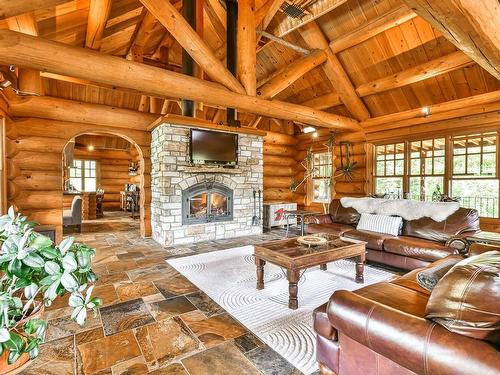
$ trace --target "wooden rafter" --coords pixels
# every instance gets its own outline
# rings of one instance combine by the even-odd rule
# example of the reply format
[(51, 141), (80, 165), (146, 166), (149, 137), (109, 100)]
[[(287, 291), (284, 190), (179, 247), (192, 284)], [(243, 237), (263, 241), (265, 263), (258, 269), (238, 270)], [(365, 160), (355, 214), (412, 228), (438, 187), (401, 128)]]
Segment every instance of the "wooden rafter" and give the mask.
[(328, 13), (339, 6), (345, 3), (348, 0), (319, 0), (314, 2), (311, 6), (307, 7), (308, 14), (306, 14), (302, 17), (298, 18), (284, 17), (272, 31), (273, 34), (279, 37), (283, 37), (293, 31), (298, 29), (324, 15)]
[[(429, 122), (434, 121), (438, 114), (460, 110), (469, 107), (477, 107), (483, 105), (500, 101), (500, 90), (473, 96), (437, 104), (428, 106), (429, 112), (430, 115), (426, 117)], [(412, 120), (419, 121), (423, 118), (422, 110), (419, 108), (377, 117), (361, 122), (362, 126), (368, 129), (371, 128), (373, 129), (378, 126), (396, 123), (403, 124), (411, 124)], [(408, 121), (409, 119), (410, 122), (403, 123), (403, 121)]]
[(337, 93), (329, 93), (324, 95), (316, 97), (301, 103), (302, 105), (316, 109), (322, 110), (336, 106), (341, 105), (342, 101)]
[(419, 0), (403, 0), (407, 5), (439, 31), (452, 43), (496, 78), (500, 80), (500, 34), (499, 30), (500, 10), (498, 0), (441, 0), (437, 1)]
[(243, 93), (246, 91), (236, 78), (232, 75), (215, 55), (213, 51), (205, 43), (196, 32), (168, 0), (140, 0), (144, 5), (162, 24), (173, 36), (189, 54), (198, 65), (214, 80), (222, 84), (231, 90), (238, 93)]
[(370, 114), (368, 110), (357, 94), (348, 76), (337, 57), (330, 49), (328, 41), (316, 22), (309, 22), (300, 29), (299, 32), (310, 48), (323, 49), (327, 56), (327, 62), (323, 67), (325, 73), (330, 81), (332, 86), (339, 95), (342, 101), (354, 117), (359, 120), (365, 120), (369, 118)]
[(407, 69), (392, 75), (370, 82), (361, 85), (356, 88), (356, 92), (362, 97), (404, 86), (421, 81), (449, 72), (468, 66), (475, 63), (469, 57), (460, 51), (458, 51), (427, 62), (426, 62), (412, 68)]
[(54, 7), (67, 2), (69, 0), (0, 0), (0, 19), (3, 19), (20, 15), (41, 9), (45, 9)]
[(330, 47), (334, 53), (336, 53), (361, 43), (377, 35), (412, 19), (416, 17), (416, 13), (414, 12), (406, 6), (402, 5), (387, 13), (375, 18), (355, 29), (341, 36), (330, 42)]
[(132, 60), (132, 54), (140, 52), (143, 56), (144, 52), (144, 48), (150, 39), (155, 30), (159, 28), (163, 29), (163, 27), (156, 17), (149, 12), (146, 12), (139, 26), (131, 43), (129, 50), (127, 54), (127, 59)]
[[(241, 111), (272, 117), (307, 123), (322, 127), (328, 127), (346, 130), (354, 130), (361, 129), (356, 120), (316, 110), (299, 105), (273, 100), (266, 100), (229, 91), (218, 84), (130, 61), (117, 57), (101, 54), (41, 38), (34, 37), (7, 30), (0, 30), (0, 63), (17, 65), (69, 76), (86, 79), (92, 78), (93, 81), (134, 89), (160, 97), (177, 96), (181, 98), (235, 108)], [(66, 61), (73, 61), (69, 65)]]
[(256, 25), (260, 27), (262, 30), (266, 30), (272, 20), (282, 4), (283, 4), (284, 0), (267, 0), (256, 12), (255, 17)]
[(112, 2), (112, 0), (91, 0), (90, 2), (89, 11), (86, 34), (86, 39), (85, 46), (90, 49), (99, 50), (101, 45), (104, 31), (110, 13)]

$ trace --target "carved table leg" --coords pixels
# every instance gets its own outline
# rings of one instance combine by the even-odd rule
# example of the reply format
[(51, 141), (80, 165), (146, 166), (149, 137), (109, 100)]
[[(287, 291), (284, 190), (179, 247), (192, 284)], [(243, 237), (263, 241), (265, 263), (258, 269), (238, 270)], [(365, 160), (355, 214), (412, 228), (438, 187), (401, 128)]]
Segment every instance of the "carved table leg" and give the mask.
[(320, 270), (325, 271), (327, 270), (327, 264), (321, 264), (320, 266)]
[(288, 307), (293, 310), (294, 310), (298, 308), (298, 286), (297, 284), (299, 280), (299, 271), (297, 270), (287, 270), (287, 278), (289, 282), (289, 305)]
[(255, 257), (256, 269), (257, 282), (256, 287), (259, 291), (260, 290), (264, 289), (264, 266), (266, 262), (263, 260), (259, 258)]
[(357, 283), (364, 283), (364, 274), (365, 254), (356, 257), (356, 279), (355, 279)]

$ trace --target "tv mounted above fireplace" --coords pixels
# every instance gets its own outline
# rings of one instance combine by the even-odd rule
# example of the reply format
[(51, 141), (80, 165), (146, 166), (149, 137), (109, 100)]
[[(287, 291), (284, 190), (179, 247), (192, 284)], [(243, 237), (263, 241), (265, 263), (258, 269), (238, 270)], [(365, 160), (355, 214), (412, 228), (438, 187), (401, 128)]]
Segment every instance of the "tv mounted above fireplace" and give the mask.
[(237, 134), (203, 130), (197, 129), (190, 129), (190, 150), (191, 162), (194, 164), (206, 164), (230, 166), (236, 166), (237, 162), (238, 136)]

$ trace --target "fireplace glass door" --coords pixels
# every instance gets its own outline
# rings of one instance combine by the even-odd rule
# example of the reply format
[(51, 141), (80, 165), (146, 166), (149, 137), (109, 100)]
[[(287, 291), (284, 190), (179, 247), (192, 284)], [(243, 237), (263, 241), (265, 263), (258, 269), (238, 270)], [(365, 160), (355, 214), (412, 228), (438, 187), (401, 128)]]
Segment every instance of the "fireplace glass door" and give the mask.
[(182, 195), (183, 203), (182, 210), (183, 224), (196, 224), (217, 221), (225, 221), (232, 220), (233, 216), (232, 211), (232, 205), (233, 191), (224, 185), (217, 183), (200, 183), (183, 191)]

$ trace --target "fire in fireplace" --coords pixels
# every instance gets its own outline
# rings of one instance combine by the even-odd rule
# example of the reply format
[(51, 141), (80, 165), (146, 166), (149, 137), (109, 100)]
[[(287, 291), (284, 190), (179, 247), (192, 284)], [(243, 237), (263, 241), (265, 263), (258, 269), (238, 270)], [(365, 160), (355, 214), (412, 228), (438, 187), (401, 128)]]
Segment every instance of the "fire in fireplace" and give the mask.
[(202, 182), (185, 189), (182, 194), (182, 211), (183, 225), (222, 221), (229, 221), (233, 219), (233, 191), (226, 186), (216, 182)]

